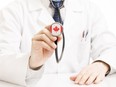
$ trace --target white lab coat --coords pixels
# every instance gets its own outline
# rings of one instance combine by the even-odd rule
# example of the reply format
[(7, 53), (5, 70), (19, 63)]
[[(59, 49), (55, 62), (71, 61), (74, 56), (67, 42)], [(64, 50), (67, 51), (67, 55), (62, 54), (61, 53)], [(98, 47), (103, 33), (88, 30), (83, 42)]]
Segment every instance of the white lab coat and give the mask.
[[(114, 36), (108, 31), (107, 30), (106, 22), (105, 22), (104, 18), (96, 7), (96, 6), (86, 0), (70, 0), (65, 4), (66, 12), (64, 23), (63, 28), (64, 26), (65, 39), (66, 41), (64, 54), (62, 59), (60, 63), (58, 65), (56, 62), (54, 53), (53, 55), (40, 70), (36, 71), (34, 71), (28, 68), (28, 61), (30, 56), (31, 48), (31, 43), (32, 37), (47, 25), (54, 23), (54, 21), (52, 17), (47, 10), (43, 6), (40, 2), (40, 0), (18, 0), (11, 4), (7, 7), (1, 11), (0, 16), (0, 80), (2, 81), (25, 86), (35, 84), (42, 75), (43, 71), (43, 67), (46, 74), (47, 73), (70, 73), (70, 72), (74, 73), (79, 71), (82, 67), (86, 66), (89, 62), (90, 58), (94, 58), (94, 61), (99, 60), (101, 60), (107, 63), (111, 66), (111, 73), (115, 72), (116, 68), (115, 57), (116, 59), (116, 40)], [(83, 37), (83, 32), (88, 32), (88, 34), (84, 39)], [(1, 86), (4, 87), (9, 87), (7, 83), (6, 86)], [(58, 43), (60, 44), (59, 48), (61, 48), (61, 42)]]

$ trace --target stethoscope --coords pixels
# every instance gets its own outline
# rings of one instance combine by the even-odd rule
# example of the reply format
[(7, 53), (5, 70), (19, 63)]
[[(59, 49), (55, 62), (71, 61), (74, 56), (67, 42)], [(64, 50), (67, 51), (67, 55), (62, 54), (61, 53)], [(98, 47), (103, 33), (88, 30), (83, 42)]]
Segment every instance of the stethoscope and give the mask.
[[(57, 49), (56, 47), (55, 52), (56, 62), (59, 63), (60, 62), (63, 56), (65, 45), (65, 38), (63, 30), (63, 25), (62, 27), (63, 23), (60, 12), (60, 9), (64, 6), (63, 3), (64, 5), (64, 0), (50, 0), (50, 5), (55, 9), (57, 9), (59, 15), (60, 21), (61, 22), (56, 22), (51, 25), (50, 30), (52, 34), (52, 35), (58, 37), (61, 33), (63, 38), (63, 44), (62, 42), (63, 46), (62, 44), (62, 49), (60, 57), (58, 57), (58, 41), (59, 40), (55, 41), (56, 46), (57, 44)], [(58, 1), (62, 2), (58, 5), (56, 4)]]

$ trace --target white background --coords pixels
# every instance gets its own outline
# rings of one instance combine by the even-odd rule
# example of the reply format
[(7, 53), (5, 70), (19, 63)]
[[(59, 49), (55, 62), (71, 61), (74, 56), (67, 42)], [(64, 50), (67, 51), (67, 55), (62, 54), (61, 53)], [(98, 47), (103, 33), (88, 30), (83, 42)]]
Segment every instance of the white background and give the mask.
[[(100, 8), (106, 19), (110, 30), (116, 35), (116, 0), (90, 0), (93, 2), (96, 4), (98, 4), (96, 5)], [(0, 9), (4, 8), (4, 7), (10, 3), (10, 2), (14, 0), (0, 0)]]

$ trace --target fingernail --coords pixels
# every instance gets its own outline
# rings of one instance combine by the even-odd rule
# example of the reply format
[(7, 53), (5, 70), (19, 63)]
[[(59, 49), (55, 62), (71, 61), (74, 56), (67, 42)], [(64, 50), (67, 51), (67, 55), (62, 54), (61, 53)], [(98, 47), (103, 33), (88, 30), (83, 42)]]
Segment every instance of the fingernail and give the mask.
[(57, 37), (55, 37), (55, 42), (57, 39)]
[(89, 85), (89, 82), (84, 83), (87, 85)]
[(58, 48), (56, 47), (58, 46), (54, 45), (54, 49)]
[(79, 85), (83, 85), (82, 81), (81, 83), (80, 81)]
[(76, 84), (78, 84), (78, 82), (76, 81), (73, 82)]

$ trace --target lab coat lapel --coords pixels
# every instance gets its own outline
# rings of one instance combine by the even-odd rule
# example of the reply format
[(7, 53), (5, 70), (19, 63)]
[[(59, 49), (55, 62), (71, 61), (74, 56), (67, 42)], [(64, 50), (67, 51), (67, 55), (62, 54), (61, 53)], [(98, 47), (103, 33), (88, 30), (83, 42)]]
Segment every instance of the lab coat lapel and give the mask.
[(49, 25), (53, 23), (54, 21), (52, 17), (45, 7), (43, 5), (40, 0), (33, 0), (35, 1), (31, 0), (28, 0), (28, 7), (30, 12), (37, 12), (37, 14), (39, 14), (37, 18), (37, 25), (41, 27), (44, 27)]
[(27, 2), (28, 6), (27, 4), (29, 11), (36, 11), (42, 9), (43, 5), (42, 7), (42, 4), (40, 0), (33, 0), (35, 1), (31, 0), (27, 0)]
[(82, 11), (81, 0), (68, 0), (68, 1), (65, 6), (66, 10), (66, 15), (65, 19), (64, 24), (65, 31), (69, 32), (70, 30), (76, 26), (79, 27), (78, 25), (81, 23), (82, 12), (84, 11)]
[[(67, 58), (67, 54), (71, 51), (68, 51), (72, 49), (69, 49), (70, 45), (74, 45), (76, 49), (77, 48), (78, 50), (77, 45), (78, 47), (78, 43), (80, 39), (79, 40), (80, 37), (79, 36), (81, 32), (81, 27), (82, 19), (81, 21), (82, 15), (82, 11), (83, 13), (80, 0), (68, 0), (65, 4), (66, 15), (65, 13), (66, 16), (65, 17), (63, 28), (64, 27), (65, 42), (65, 48), (63, 57), (60, 64), (64, 64), (64, 62), (68, 61)], [(62, 40), (57, 44), (59, 44), (59, 48), (63, 47), (62, 46)], [(76, 44), (77, 43), (76, 47), (74, 44)], [(70, 58), (70, 55), (69, 56)]]
[[(87, 14), (83, 5), (85, 5), (81, 3), (83, 3), (82, 1), (84, 0), (69, 0), (68, 4), (67, 2), (66, 11), (66, 16), (64, 26), (64, 33), (66, 38), (65, 39), (65, 47), (68, 47), (66, 48), (65, 49), (64, 54), (65, 54), (69, 53), (65, 51), (69, 50), (71, 50), (67, 48), (71, 46), (69, 45), (72, 45), (75, 46), (74, 51), (75, 49), (76, 48), (78, 52), (76, 53), (75, 53), (76, 51), (73, 53), (76, 54), (78, 54), (78, 61), (80, 61), (81, 62), (83, 57), (84, 60), (88, 54), (89, 53), (85, 51), (89, 48), (86, 47), (90, 44), (89, 43), (84, 41), (85, 42), (82, 42), (82, 38), (83, 30), (84, 32), (87, 28)], [(66, 61), (68, 60), (64, 57), (63, 60)], [(69, 39), (70, 38), (72, 39)], [(73, 44), (74, 42), (74, 45)], [(86, 55), (83, 55), (84, 54)]]
[(41, 12), (38, 18), (37, 22), (39, 25), (46, 26), (50, 25), (55, 22), (52, 17), (50, 13), (44, 8), (41, 10)]
[(82, 0), (69, 0), (69, 2), (68, 3), (71, 10), (74, 11), (78, 12), (82, 12), (82, 4), (81, 6)]

